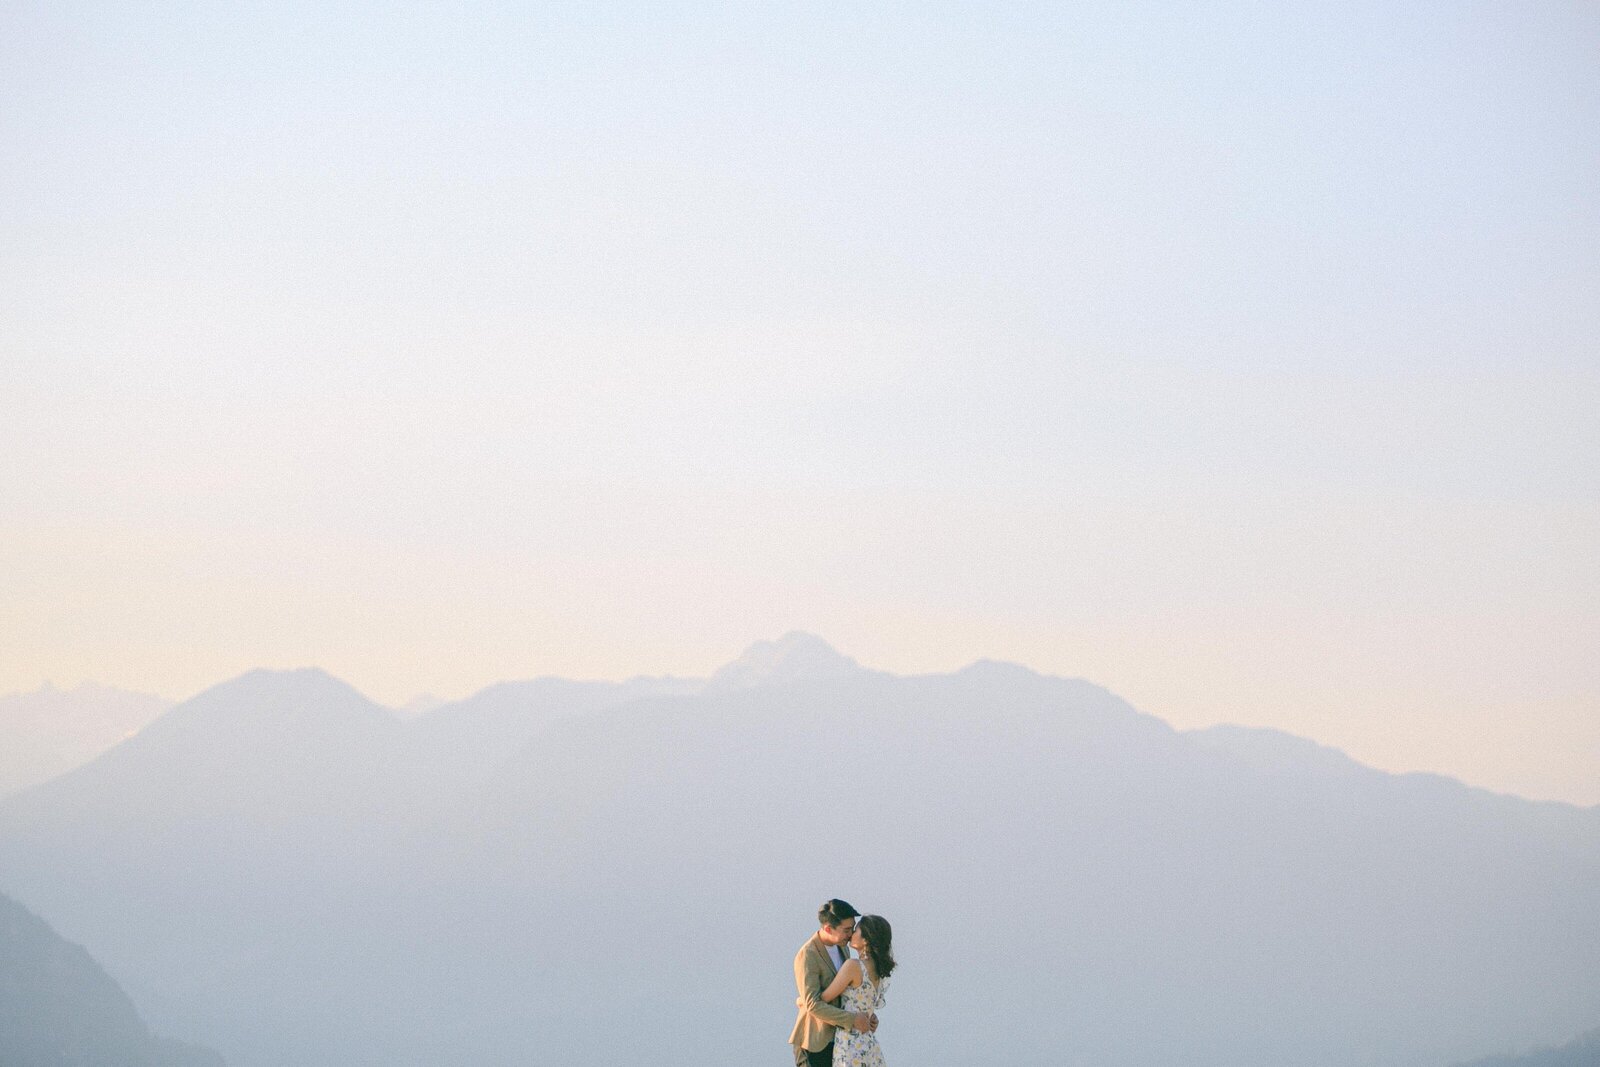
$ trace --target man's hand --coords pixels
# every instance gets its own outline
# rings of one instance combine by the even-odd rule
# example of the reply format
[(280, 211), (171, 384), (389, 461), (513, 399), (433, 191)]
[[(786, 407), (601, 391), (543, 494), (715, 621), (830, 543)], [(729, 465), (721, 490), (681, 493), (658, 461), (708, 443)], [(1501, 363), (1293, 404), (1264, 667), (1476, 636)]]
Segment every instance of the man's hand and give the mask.
[(872, 1013), (870, 1017), (870, 1031), (875, 1032), (879, 1024), (879, 1020), (875, 1013)]
[(853, 1029), (859, 1032), (869, 1032), (875, 1028), (876, 1022), (875, 1015), (867, 1013), (858, 1013), (854, 1016)]

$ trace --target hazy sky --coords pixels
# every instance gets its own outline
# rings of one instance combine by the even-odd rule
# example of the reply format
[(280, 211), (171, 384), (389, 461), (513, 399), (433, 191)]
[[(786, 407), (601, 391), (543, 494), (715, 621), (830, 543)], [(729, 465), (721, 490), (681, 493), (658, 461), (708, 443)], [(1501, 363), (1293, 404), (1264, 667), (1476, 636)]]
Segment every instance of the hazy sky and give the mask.
[(89, 679), (179, 697), (254, 666), (320, 665), (389, 703), (528, 675), (706, 674), (756, 639), (807, 628), (869, 665), (901, 672), (947, 670), (985, 656), (1094, 680), (1181, 727), (1228, 721), (1284, 727), (1391, 769), (1433, 769), (1532, 796), (1600, 803), (1600, 9), (1589, 3), (1093, 4), (296, 4), (8, 4), (0, 18), (0, 692)]

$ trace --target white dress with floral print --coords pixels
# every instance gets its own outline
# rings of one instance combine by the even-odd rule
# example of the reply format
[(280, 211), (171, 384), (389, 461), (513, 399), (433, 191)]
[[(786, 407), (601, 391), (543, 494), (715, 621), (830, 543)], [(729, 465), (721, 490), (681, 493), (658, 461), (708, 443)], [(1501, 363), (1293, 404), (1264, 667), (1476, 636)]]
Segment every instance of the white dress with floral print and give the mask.
[[(841, 1028), (835, 1032), (833, 1067), (885, 1067), (885, 1061), (876, 1034)], [(884, 1006), (889, 979), (885, 978), (874, 984), (865, 972), (864, 962), (861, 985), (845, 988), (841, 998), (841, 1008), (850, 1013), (875, 1012)]]

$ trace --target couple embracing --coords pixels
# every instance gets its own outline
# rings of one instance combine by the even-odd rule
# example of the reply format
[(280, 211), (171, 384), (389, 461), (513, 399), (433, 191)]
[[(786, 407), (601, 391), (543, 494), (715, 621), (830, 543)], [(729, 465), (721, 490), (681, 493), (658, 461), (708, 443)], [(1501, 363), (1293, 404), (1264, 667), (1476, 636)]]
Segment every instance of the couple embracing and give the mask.
[(794, 960), (799, 1015), (789, 1040), (794, 1049), (796, 1067), (884, 1067), (885, 1062), (876, 1037), (877, 1009), (883, 1006), (890, 974), (896, 965), (891, 954), (890, 923), (876, 915), (861, 916), (850, 904), (834, 898), (823, 904), (818, 914), (820, 929), (801, 947)]

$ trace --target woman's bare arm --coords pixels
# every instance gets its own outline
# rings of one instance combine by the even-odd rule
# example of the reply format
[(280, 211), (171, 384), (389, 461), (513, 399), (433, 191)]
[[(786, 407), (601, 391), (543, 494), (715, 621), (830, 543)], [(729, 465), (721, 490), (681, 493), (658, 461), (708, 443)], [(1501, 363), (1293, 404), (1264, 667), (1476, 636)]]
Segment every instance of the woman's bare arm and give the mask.
[(830, 1001), (840, 996), (845, 988), (860, 984), (861, 964), (859, 960), (852, 958), (845, 961), (833, 981), (821, 994), (821, 1000)]

